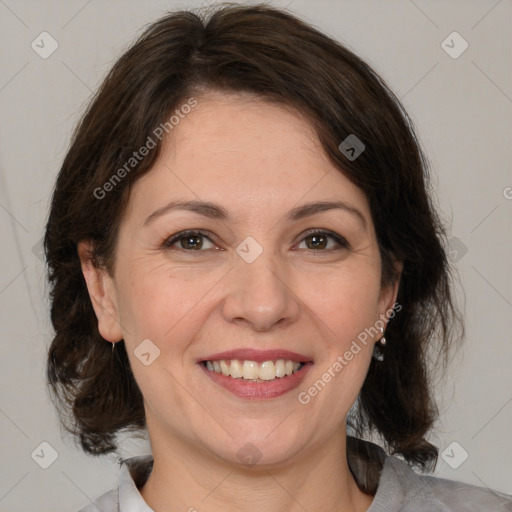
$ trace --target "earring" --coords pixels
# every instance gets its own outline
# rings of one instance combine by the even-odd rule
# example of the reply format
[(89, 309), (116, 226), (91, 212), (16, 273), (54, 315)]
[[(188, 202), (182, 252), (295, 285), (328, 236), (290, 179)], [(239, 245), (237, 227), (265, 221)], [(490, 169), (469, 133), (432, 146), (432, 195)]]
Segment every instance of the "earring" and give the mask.
[(112, 355), (114, 354), (115, 344), (115, 342), (111, 342), (112, 344)]
[[(384, 334), (379, 341), (374, 345), (373, 356), (376, 360), (380, 361), (380, 362), (384, 360), (384, 355), (382, 349), (385, 345), (386, 341)], [(385, 332), (381, 326), (380, 330), (382, 334)]]

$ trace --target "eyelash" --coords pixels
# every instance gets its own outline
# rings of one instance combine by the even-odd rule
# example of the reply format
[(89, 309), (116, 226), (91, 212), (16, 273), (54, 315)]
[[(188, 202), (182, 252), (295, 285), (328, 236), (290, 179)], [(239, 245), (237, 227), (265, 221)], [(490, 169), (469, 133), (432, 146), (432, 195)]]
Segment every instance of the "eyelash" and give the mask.
[[(162, 242), (162, 248), (169, 249), (179, 240), (188, 236), (201, 236), (207, 238), (210, 242), (214, 243), (208, 235), (208, 233), (198, 230), (184, 230), (169, 237)], [(313, 236), (326, 236), (331, 238), (337, 242), (340, 246), (340, 248), (349, 249), (350, 245), (344, 237), (330, 231), (314, 229), (304, 233), (302, 238), (299, 243), (301, 243), (307, 238)], [(185, 249), (179, 246), (178, 250), (189, 253), (197, 253), (206, 252), (206, 250), (201, 250)], [(324, 252), (328, 253), (334, 250), (339, 250), (339, 248), (334, 249), (322, 249), (317, 252)], [(315, 249), (307, 249), (307, 250), (315, 252)]]

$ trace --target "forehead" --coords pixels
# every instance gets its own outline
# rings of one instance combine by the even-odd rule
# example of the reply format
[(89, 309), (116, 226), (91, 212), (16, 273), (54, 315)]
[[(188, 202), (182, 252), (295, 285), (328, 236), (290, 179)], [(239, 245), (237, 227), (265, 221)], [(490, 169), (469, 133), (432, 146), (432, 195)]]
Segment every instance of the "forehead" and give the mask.
[(135, 203), (156, 205), (172, 199), (200, 199), (216, 202), (242, 210), (269, 208), (287, 204), (317, 200), (349, 200), (368, 213), (365, 195), (339, 169), (335, 168), (324, 152), (313, 128), (306, 118), (290, 107), (265, 101), (249, 94), (211, 93), (196, 97), (197, 105), (191, 112), (182, 118), (169, 134), (162, 152), (152, 170), (136, 182), (133, 193)]
[(309, 122), (299, 112), (284, 104), (270, 103), (247, 93), (228, 94), (212, 93), (197, 99), (198, 104), (192, 112), (171, 132), (167, 142), (168, 163), (181, 163), (184, 157), (189, 164), (196, 162), (204, 166), (204, 159), (208, 160), (209, 165), (221, 167), (233, 164), (237, 164), (241, 172), (245, 168), (250, 168), (252, 174), (269, 167), (275, 170), (279, 168), (284, 172), (292, 168), (302, 167), (301, 163), (306, 156), (309, 164), (319, 168), (331, 165), (325, 158), (316, 134)]

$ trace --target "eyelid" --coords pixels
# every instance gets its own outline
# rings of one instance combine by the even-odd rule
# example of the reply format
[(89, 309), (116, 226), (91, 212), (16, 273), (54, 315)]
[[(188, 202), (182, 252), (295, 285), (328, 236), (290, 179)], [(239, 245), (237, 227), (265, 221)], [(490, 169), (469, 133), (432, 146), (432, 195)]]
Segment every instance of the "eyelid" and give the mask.
[[(209, 240), (213, 244), (217, 246), (218, 244), (212, 239), (212, 233), (208, 231), (199, 229), (187, 229), (169, 236), (162, 243), (162, 247), (169, 249), (175, 245), (180, 239), (189, 236), (201, 236)], [(317, 235), (322, 235), (332, 238), (342, 248), (350, 249), (350, 244), (343, 236), (329, 230), (320, 228), (312, 228), (300, 234), (299, 239), (294, 245), (302, 243), (308, 236)], [(184, 252), (191, 253), (198, 253), (205, 252), (208, 250), (189, 250), (179, 247), (178, 249)], [(333, 251), (333, 249), (328, 250), (319, 250), (319, 252), (324, 252), (328, 253)], [(306, 250), (314, 251), (314, 249), (308, 249)], [(216, 250), (220, 250), (217, 247)]]
[[(330, 237), (336, 241), (341, 248), (349, 249), (350, 245), (346, 238), (332, 231), (326, 229), (318, 228), (313, 228), (304, 232), (299, 235), (300, 239), (298, 243), (302, 243), (307, 236), (316, 235), (322, 235)], [(332, 251), (332, 250), (322, 250), (318, 252), (324, 252), (328, 253)], [(313, 251), (315, 249), (309, 249)]]
[[(201, 236), (208, 239), (213, 245), (218, 245), (212, 238), (213, 234), (207, 231), (198, 229), (188, 229), (176, 233), (164, 239), (161, 245), (165, 248), (171, 248), (175, 244), (182, 238), (189, 236)], [(195, 252), (197, 253), (206, 251), (195, 251), (178, 248), (185, 252)]]

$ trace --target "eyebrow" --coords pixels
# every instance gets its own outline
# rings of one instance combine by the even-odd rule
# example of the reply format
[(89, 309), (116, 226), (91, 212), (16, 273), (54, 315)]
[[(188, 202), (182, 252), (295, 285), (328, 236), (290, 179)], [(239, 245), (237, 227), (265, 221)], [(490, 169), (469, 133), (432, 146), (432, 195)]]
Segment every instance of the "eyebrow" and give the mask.
[[(172, 201), (166, 205), (156, 210), (145, 219), (143, 226), (146, 226), (162, 216), (173, 210), (183, 210), (193, 212), (209, 218), (224, 220), (230, 220), (229, 213), (222, 207), (211, 202), (192, 200), (190, 201)], [(359, 209), (343, 201), (319, 201), (302, 205), (294, 208), (286, 214), (285, 220), (290, 221), (295, 221), (326, 211), (337, 209), (343, 210), (351, 214), (358, 219), (366, 229), (366, 219)]]

